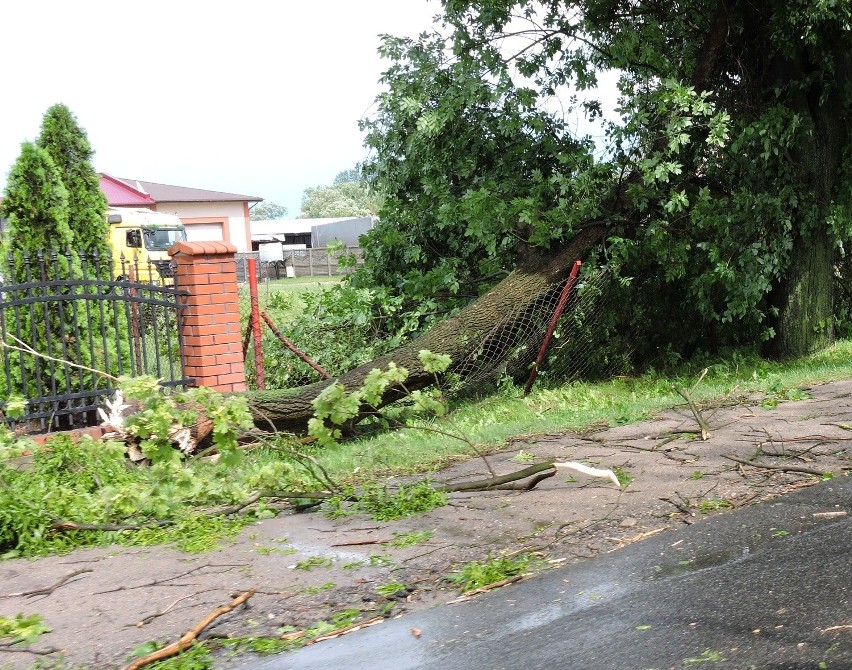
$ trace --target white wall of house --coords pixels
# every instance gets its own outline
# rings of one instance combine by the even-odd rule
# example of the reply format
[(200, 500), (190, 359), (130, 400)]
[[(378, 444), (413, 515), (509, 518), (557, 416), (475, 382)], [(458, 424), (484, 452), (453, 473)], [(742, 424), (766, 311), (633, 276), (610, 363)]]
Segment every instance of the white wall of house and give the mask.
[(251, 251), (251, 245), (247, 203), (241, 201), (237, 202), (157, 202), (157, 211), (175, 214), (180, 217), (187, 229), (187, 237), (189, 241), (225, 241), (234, 244), (239, 252)]

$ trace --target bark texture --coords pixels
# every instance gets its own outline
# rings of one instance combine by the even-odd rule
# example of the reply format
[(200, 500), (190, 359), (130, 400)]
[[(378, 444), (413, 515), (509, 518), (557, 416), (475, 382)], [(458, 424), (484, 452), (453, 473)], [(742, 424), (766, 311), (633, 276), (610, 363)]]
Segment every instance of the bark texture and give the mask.
[[(554, 283), (566, 278), (574, 261), (585, 258), (588, 253), (604, 237), (605, 227), (601, 225), (581, 231), (562, 250), (531, 257), (490, 291), (453, 316), (441, 322), (414, 340), (383, 356), (349, 371), (335, 380), (320, 382), (295, 389), (247, 393), (249, 406), (258, 428), (295, 431), (303, 431), (313, 414), (312, 400), (328, 385), (338, 382), (350, 391), (358, 388), (371, 370), (385, 368), (390, 361), (408, 369), (409, 375), (404, 387), (410, 391), (425, 387), (434, 382), (434, 376), (424, 370), (418, 357), (420, 350), (427, 349), (435, 353), (448, 355), (455, 361), (461, 361), (479, 348), (487, 335), (511, 313), (522, 313), (524, 305), (531, 304)], [(391, 387), (384, 396), (383, 404), (398, 399), (405, 392), (399, 387)]]
[(773, 358), (780, 359), (797, 358), (814, 352), (829, 345), (834, 340), (832, 274), (835, 246), (829, 234), (811, 235), (807, 240), (799, 236), (794, 242), (789, 267), (778, 281), (770, 297), (778, 311), (772, 322), (777, 335), (767, 344), (766, 353)]
[[(772, 322), (776, 335), (766, 346), (765, 353), (773, 358), (788, 358), (804, 356), (830, 344), (834, 338), (833, 276), (835, 245), (827, 225), (833, 203), (837, 201), (842, 187), (841, 167), (845, 150), (850, 140), (849, 122), (844, 112), (846, 105), (843, 87), (834, 87), (827, 93), (816, 85), (796, 91), (790, 106), (811, 124), (811, 141), (792, 152), (793, 158), (800, 167), (806, 189), (812, 192), (817, 213), (815, 225), (794, 237), (789, 268), (775, 283), (769, 299), (776, 311)], [(769, 68), (770, 75), (778, 84), (806, 80), (819, 68), (801, 46), (792, 56), (777, 59)], [(827, 39), (837, 75), (843, 82), (852, 78), (852, 54), (840, 35), (833, 40)]]

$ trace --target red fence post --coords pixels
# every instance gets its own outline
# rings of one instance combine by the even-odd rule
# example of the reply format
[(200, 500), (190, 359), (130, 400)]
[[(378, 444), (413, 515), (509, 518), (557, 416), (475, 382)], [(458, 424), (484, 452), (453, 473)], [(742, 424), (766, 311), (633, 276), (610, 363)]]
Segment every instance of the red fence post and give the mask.
[(323, 368), (286, 338), (275, 325), (270, 318), (265, 312), (261, 312), (260, 314), (269, 327), (279, 340), (299, 358), (309, 365), (325, 379), (332, 379), (331, 375)]
[(537, 377), (540, 365), (542, 364), (558, 321), (563, 311), (571, 290), (576, 280), (577, 275), (581, 265), (581, 261), (576, 260), (572, 268), (570, 274), (562, 291), (559, 300), (549, 323), (546, 334), (539, 351), (537, 359), (531, 371), (527, 382), (525, 386), (523, 396), (528, 395), (534, 382)]
[(265, 390), (265, 375), (263, 358), (262, 335), (260, 321), (257, 275), (256, 259), (252, 257), (247, 259), (247, 269), (250, 293), (250, 302), (251, 308), (249, 325), (252, 332), (254, 344), (254, 356), (256, 376), (256, 385), (259, 390)]

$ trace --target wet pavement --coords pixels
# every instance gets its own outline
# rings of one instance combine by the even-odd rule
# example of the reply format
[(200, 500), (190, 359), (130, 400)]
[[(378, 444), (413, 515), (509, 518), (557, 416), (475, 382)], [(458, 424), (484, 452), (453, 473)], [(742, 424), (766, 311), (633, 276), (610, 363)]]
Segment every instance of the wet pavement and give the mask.
[(240, 670), (423, 670), (580, 669), (635, 670), (697, 668), (725, 668), (771, 670), (820, 669), (852, 670), (852, 475), (828, 481), (768, 502), (706, 518), (682, 529), (658, 535), (609, 554), (551, 572), (457, 604), (442, 606), (389, 621), (290, 653), (239, 665)]

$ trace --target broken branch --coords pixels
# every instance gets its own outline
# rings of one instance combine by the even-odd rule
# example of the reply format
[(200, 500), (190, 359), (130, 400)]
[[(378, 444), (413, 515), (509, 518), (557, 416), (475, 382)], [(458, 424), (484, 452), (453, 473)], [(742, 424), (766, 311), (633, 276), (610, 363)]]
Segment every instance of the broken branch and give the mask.
[(669, 503), (675, 507), (681, 512), (687, 516), (682, 520), (688, 524), (692, 524), (694, 519), (690, 518), (694, 516), (693, 511), (683, 504), (678, 501), (665, 497), (661, 497), (660, 500)]
[(198, 637), (214, 620), (238, 607), (254, 595), (255, 591), (250, 590), (237, 597), (230, 603), (221, 606), (209, 614), (195, 626), (184, 634), (179, 640), (159, 650), (138, 659), (123, 669), (125, 670), (136, 670), (152, 663), (178, 655), (190, 647)]
[(226, 572), (232, 568), (237, 567), (245, 567), (241, 564), (204, 564), (170, 577), (155, 580), (136, 585), (130, 586), (123, 585), (110, 589), (95, 592), (91, 595), (97, 595), (141, 588), (145, 588), (167, 583), (194, 573), (209, 567), (224, 568), (228, 569), (220, 572)]
[(136, 524), (91, 524), (61, 519), (56, 519), (48, 528), (48, 530), (57, 531), (64, 531), (81, 530), (110, 532), (115, 531), (136, 530), (174, 525), (175, 521), (169, 520), (165, 520)]
[(310, 644), (334, 638), (371, 626), (382, 623), (385, 619), (385, 617), (379, 616), (367, 620), (363, 622), (344, 627), (319, 636), (311, 640)]
[(759, 468), (783, 471), (784, 472), (794, 472), (806, 474), (823, 478), (827, 475), (827, 473), (809, 468), (791, 465), (777, 465), (757, 462), (744, 459), (732, 455), (722, 454), (723, 457), (741, 464)]
[(697, 423), (700, 429), (702, 440), (705, 441), (709, 439), (710, 435), (709, 425), (697, 407), (691, 396), (695, 390), (704, 378), (708, 371), (706, 367), (702, 372), (699, 378), (690, 390), (681, 389), (674, 387), (675, 392), (685, 400)]
[(507, 483), (524, 479), (544, 471), (553, 470), (553, 474), (555, 474), (554, 464), (551, 462), (533, 465), (520, 471), (499, 476), (492, 477), (487, 479), (436, 486), (436, 490), (446, 492), (461, 492), (490, 490)]
[(206, 589), (206, 590), (182, 596), (174, 601), (161, 611), (144, 617), (134, 624), (135, 626), (140, 628), (161, 616), (163, 616), (172, 610), (176, 605), (184, 600), (195, 597), (203, 593), (215, 590), (217, 589)]
[[(608, 479), (620, 487), (618, 480), (614, 472), (608, 469), (593, 468), (583, 464), (569, 461), (570, 462), (547, 462), (532, 465), (522, 470), (488, 479), (437, 486), (436, 490), (447, 492), (463, 492), (497, 490), (531, 490), (538, 483), (544, 479), (554, 476), (557, 468), (564, 468), (573, 470), (590, 476)], [(517, 482), (529, 477), (534, 477), (529, 483), (520, 485), (516, 484), (508, 485), (512, 482)]]
[(90, 568), (75, 570), (75, 571), (63, 577), (57, 582), (50, 586), (28, 591), (0, 595), (0, 598), (23, 597), (32, 597), (42, 595), (49, 595), (73, 578), (81, 574), (93, 572)]
[(445, 603), (446, 605), (455, 604), (469, 600), (474, 596), (480, 594), (503, 587), (523, 579), (524, 575), (515, 575), (493, 583), (464, 592), (462, 595), (452, 600)]
[(54, 647), (50, 647), (43, 649), (34, 649), (30, 647), (26, 647), (16, 646), (17, 642), (12, 642), (8, 643), (0, 643), (0, 652), (13, 653), (11, 652), (26, 653), (42, 656), (45, 656), (60, 652), (63, 650)]
[(852, 625), (836, 625), (820, 630), (820, 633), (832, 632), (842, 630), (852, 630)]

